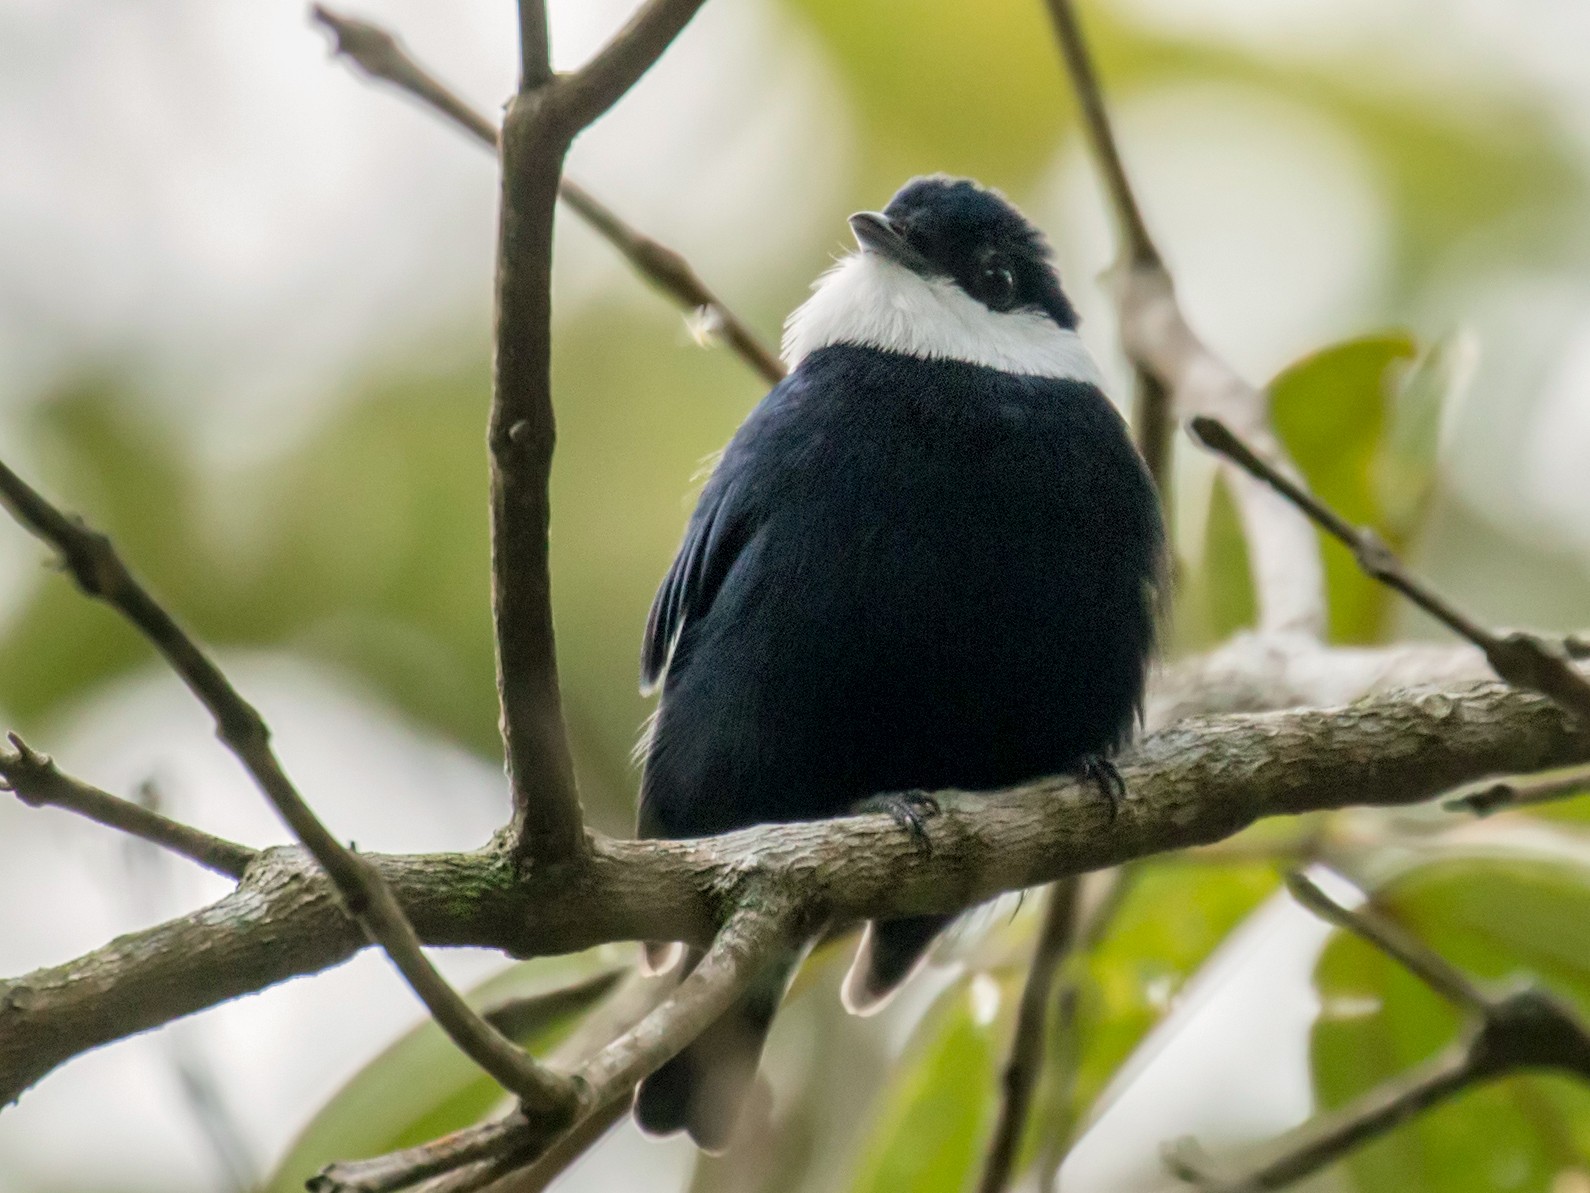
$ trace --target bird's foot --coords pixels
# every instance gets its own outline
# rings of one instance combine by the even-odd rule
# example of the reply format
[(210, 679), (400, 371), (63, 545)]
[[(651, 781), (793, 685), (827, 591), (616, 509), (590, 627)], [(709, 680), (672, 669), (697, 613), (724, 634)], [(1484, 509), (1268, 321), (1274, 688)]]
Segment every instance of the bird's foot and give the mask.
[(907, 832), (924, 855), (932, 855), (931, 843), (926, 830), (926, 821), (940, 814), (941, 808), (937, 800), (929, 793), (919, 788), (901, 792), (880, 794), (861, 800), (850, 808), (853, 814), (885, 813)]
[(1093, 783), (1107, 802), (1109, 810), (1109, 821), (1114, 821), (1127, 797), (1127, 788), (1123, 777), (1114, 762), (1100, 754), (1091, 754), (1084, 757), (1078, 767), (1078, 776), (1081, 780)]

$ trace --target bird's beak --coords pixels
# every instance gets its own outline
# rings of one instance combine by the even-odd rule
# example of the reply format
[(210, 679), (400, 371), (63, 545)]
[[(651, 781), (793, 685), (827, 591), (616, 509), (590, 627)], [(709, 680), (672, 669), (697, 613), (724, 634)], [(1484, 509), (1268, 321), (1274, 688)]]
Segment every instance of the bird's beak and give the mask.
[(891, 220), (881, 212), (863, 211), (851, 215), (848, 222), (859, 245), (864, 252), (874, 253), (920, 274), (931, 273), (930, 262), (909, 245)]

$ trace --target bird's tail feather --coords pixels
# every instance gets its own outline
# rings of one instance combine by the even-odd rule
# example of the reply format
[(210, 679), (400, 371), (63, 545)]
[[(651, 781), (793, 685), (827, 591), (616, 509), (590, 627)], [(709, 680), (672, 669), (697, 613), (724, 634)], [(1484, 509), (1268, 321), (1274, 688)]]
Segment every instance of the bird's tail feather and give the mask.
[(842, 1002), (852, 1014), (869, 1015), (881, 1010), (899, 987), (920, 965), (940, 933), (953, 916), (921, 916), (869, 923), (856, 956), (842, 987)]
[[(637, 1124), (648, 1133), (664, 1136), (684, 1129), (705, 1152), (720, 1152), (728, 1145), (754, 1080), (771, 1022), (805, 950), (793, 949), (768, 964), (736, 1003), (679, 1053), (642, 1082), (635, 1093), (634, 1113)], [(685, 959), (686, 974), (699, 961), (700, 953), (692, 952)]]

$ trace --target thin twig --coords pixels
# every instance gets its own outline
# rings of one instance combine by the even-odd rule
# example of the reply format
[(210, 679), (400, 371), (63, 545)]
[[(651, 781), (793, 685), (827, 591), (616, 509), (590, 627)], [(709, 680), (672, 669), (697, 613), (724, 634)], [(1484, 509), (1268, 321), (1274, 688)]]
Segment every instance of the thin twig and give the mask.
[(511, 1038), (520, 1039), (549, 1027), (571, 1015), (580, 1013), (611, 992), (623, 980), (625, 970), (613, 969), (547, 992), (506, 999), (482, 1010), (483, 1018)]
[(264, 719), (235, 689), (213, 661), (128, 570), (107, 536), (62, 513), (5, 465), (0, 462), (0, 498), (22, 525), (55, 549), (83, 592), (112, 606), (141, 631), (212, 715), (220, 741), (237, 757), (280, 816), (330, 877), (351, 917), (380, 945), (452, 1040), (505, 1087), (551, 1118), (573, 1111), (574, 1085), (546, 1070), (474, 1013), (427, 959), (412, 926), (379, 872), (339, 842), (319, 821), (280, 766)]
[[(606, 1106), (580, 1122), (537, 1159), (525, 1158), (542, 1132), (517, 1108), (503, 1117), (465, 1128), (448, 1136), (396, 1152), (365, 1159), (337, 1162), (325, 1168), (309, 1183), (314, 1193), (393, 1193), (460, 1169), (492, 1163), (510, 1156), (524, 1167), (520, 1171), (540, 1173), (548, 1182), (602, 1135), (591, 1120), (600, 1120), (610, 1109)], [(586, 1016), (554, 1052), (549, 1063), (564, 1069), (576, 1069), (591, 1055), (644, 1018), (665, 996), (671, 984), (665, 978), (647, 978), (632, 970), (598, 1008)]]
[(583, 128), (594, 122), (631, 89), (659, 58), (704, 4), (705, 0), (648, 0), (617, 33), (613, 35), (597, 54), (578, 71), (560, 82), (560, 108), (575, 127)]
[(784, 944), (791, 931), (790, 916), (780, 909), (747, 906), (736, 912), (721, 930), (700, 963), (656, 1009), (597, 1054), (581, 1068), (580, 1075), (597, 1105), (621, 1095), (678, 1053), (731, 1005), (774, 951)]
[[(1088, 956), (1100, 945), (1133, 888), (1141, 868), (1131, 863), (1089, 875), (1083, 891), (1084, 899), (1078, 913), (1079, 924), (1072, 947), (1075, 955)], [(1081, 1042), (1077, 1037), (1078, 1016), (1085, 974), (1078, 968), (1063, 976), (1054, 1000), (1055, 1022), (1049, 1038), (1060, 1032), (1063, 1049), (1059, 1062), (1051, 1066), (1051, 1081), (1062, 1106), (1069, 1102), (1076, 1083), (1082, 1052)], [(1056, 1193), (1061, 1167), (1075, 1137), (1078, 1116), (1068, 1115), (1066, 1122), (1052, 1127), (1038, 1163), (1040, 1193)]]
[(226, 877), (239, 880), (258, 851), (171, 819), (139, 804), (104, 791), (61, 772), (50, 757), (32, 750), (15, 732), (7, 735), (13, 752), (0, 749), (0, 789), (9, 789), (24, 803), (33, 807), (56, 806), (166, 849)]
[(1467, 811), (1483, 817), (1497, 812), (1558, 801), (1590, 793), (1590, 765), (1539, 774), (1515, 775), (1471, 786), (1447, 798), (1442, 805), (1451, 811)]
[(542, 1193), (577, 1160), (606, 1136), (629, 1113), (630, 1099), (621, 1094), (584, 1119), (558, 1140), (537, 1160), (508, 1174), (493, 1193)]
[(1002, 1077), (1002, 1094), (999, 1116), (985, 1162), (979, 1187), (980, 1193), (1001, 1193), (1009, 1183), (1043, 1062), (1051, 997), (1058, 970), (1071, 951), (1077, 927), (1077, 908), (1081, 879), (1074, 876), (1055, 883), (1047, 893), (1040, 934), (1031, 960)]
[[(776, 384), (786, 373), (778, 355), (705, 282), (681, 253), (633, 227), (580, 183), (565, 176), (560, 189), (561, 200), (621, 254), (636, 272), (672, 299), (686, 314), (705, 313), (702, 322), (767, 383)], [(317, 3), (311, 15), (334, 35), (336, 51), (369, 77), (396, 86), (462, 129), (474, 140), (495, 153), (498, 148), (498, 127), (415, 61), (395, 35), (374, 23), (340, 15)]]
[(306, 1187), (312, 1193), (391, 1193), (472, 1164), (509, 1155), (517, 1156), (530, 1146), (534, 1133), (522, 1112), (516, 1109), (507, 1116), (461, 1130), (437, 1140), (369, 1159), (332, 1164), (308, 1180)]
[(1311, 879), (1301, 872), (1293, 872), (1285, 879), (1289, 892), (1296, 901), (1320, 918), (1363, 939), (1400, 963), (1432, 989), (1460, 1009), (1482, 1012), (1488, 1003), (1486, 995), (1464, 974), (1394, 921), (1365, 907), (1353, 911), (1334, 901)]
[[(1121, 160), (1097, 78), (1071, 0), (1046, 0), (1083, 118), (1083, 125), (1122, 232), (1125, 259), (1115, 273), (1122, 340), (1135, 369), (1158, 382), (1139, 386), (1138, 443), (1162, 494), (1169, 492), (1170, 450), (1174, 418), (1215, 413), (1233, 422), (1282, 469), (1295, 472), (1280, 441), (1269, 424), (1267, 398), (1208, 348), (1191, 329), (1177, 300), (1173, 283), (1147, 229)], [(1325, 577), (1318, 544), (1306, 523), (1283, 501), (1235, 468), (1227, 468), (1239, 517), (1246, 536), (1261, 633), (1322, 636), (1326, 627)]]
[(1230, 461), (1277, 492), (1352, 552), (1359, 567), (1368, 575), (1405, 596), (1418, 607), (1479, 648), (1498, 675), (1507, 682), (1542, 693), (1590, 723), (1590, 682), (1573, 667), (1565, 648), (1528, 633), (1516, 632), (1498, 635), (1471, 619), (1411, 574), (1384, 542), (1370, 530), (1354, 527), (1305, 488), (1270, 464), (1217, 418), (1199, 416), (1192, 419), (1191, 430), (1205, 447)]
[(1467, 1087), (1477, 1079), (1474, 1059), (1469, 1049), (1460, 1045), (1448, 1049), (1336, 1111), (1321, 1115), (1306, 1126), (1307, 1136), (1268, 1162), (1239, 1173), (1227, 1170), (1192, 1139), (1179, 1140), (1164, 1149), (1164, 1161), (1171, 1174), (1210, 1193), (1256, 1193), (1283, 1188), (1326, 1166)]
[(1126, 260), (1134, 267), (1161, 268), (1161, 257), (1149, 233), (1134, 192), (1127, 177), (1089, 50), (1071, 0), (1046, 0), (1052, 21), (1070, 79), (1083, 117), (1082, 124), (1121, 228)]
[[(1127, 269), (1163, 270), (1163, 263), (1149, 233), (1137, 199), (1127, 177), (1089, 49), (1070, 0), (1046, 0), (1068, 75), (1081, 112), (1083, 129), (1119, 226), (1122, 243), (1122, 263)], [(1141, 364), (1135, 363), (1136, 391), (1132, 422), (1137, 445), (1164, 503), (1168, 502), (1175, 423), (1170, 397), (1164, 384)]]
[(546, 0), (518, 0), (521, 59), (521, 69), (519, 89), (521, 93), (530, 92), (542, 86), (552, 78), (551, 53)]
[(1282, 1188), (1310, 1176), (1462, 1090), (1526, 1069), (1556, 1070), (1590, 1080), (1590, 1029), (1570, 1005), (1533, 984), (1499, 994), (1488, 993), (1391, 920), (1367, 906), (1353, 910), (1338, 904), (1303, 875), (1294, 875), (1287, 881), (1294, 896), (1329, 922), (1355, 934), (1394, 958), (1467, 1014), (1468, 1022), (1458, 1043), (1419, 1066), (1371, 1090), (1346, 1105), (1315, 1118), (1267, 1149), (1268, 1158), (1243, 1168), (1215, 1163), (1193, 1140), (1183, 1140), (1165, 1149), (1165, 1162), (1173, 1174), (1211, 1193), (1255, 1193)]

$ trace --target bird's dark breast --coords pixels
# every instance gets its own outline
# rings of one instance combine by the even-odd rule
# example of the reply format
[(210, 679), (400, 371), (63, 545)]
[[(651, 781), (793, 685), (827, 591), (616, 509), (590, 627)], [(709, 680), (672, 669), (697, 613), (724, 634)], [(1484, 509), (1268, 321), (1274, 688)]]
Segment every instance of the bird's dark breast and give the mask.
[(1112, 748), (1130, 731), (1151, 646), (1159, 532), (1155, 497), (1118, 417), (1095, 389), (1075, 383), (1011, 377), (974, 366), (924, 362), (857, 349), (826, 349), (805, 366), (811, 381), (786, 395), (788, 408), (766, 411), (746, 425), (752, 451), (730, 451), (724, 466), (746, 469), (764, 487), (762, 516), (708, 614), (687, 627), (666, 685), (646, 781), (647, 816), (665, 836), (711, 833), (751, 823), (835, 815), (869, 794), (909, 789), (990, 788), (1072, 768), (1086, 754)]

